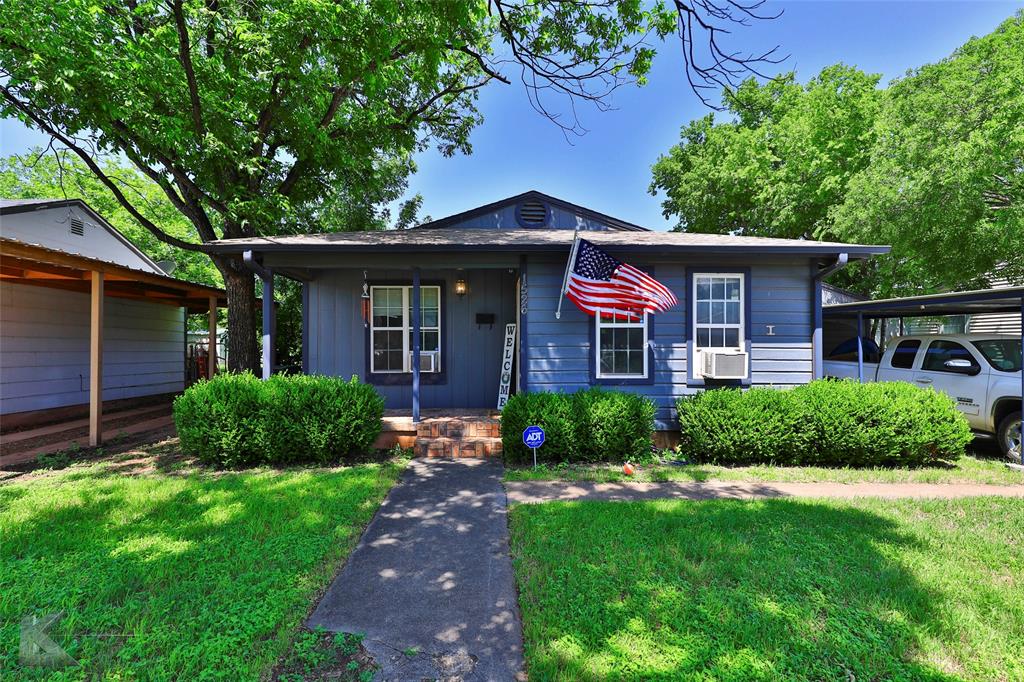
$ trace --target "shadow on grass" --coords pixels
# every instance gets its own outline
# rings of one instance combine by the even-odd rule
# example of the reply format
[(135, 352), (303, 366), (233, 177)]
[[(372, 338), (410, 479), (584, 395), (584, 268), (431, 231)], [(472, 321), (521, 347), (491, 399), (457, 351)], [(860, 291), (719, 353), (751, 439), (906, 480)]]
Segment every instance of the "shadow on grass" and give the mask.
[(923, 551), (922, 540), (904, 533), (892, 520), (862, 509), (791, 500), (752, 502), (723, 501), (695, 503), (561, 503), (516, 506), (512, 511), (512, 544), (523, 615), (528, 668), (532, 680), (642, 679), (647, 680), (725, 679), (742, 680), (953, 680), (952, 673), (916, 661), (921, 632), (942, 638), (941, 596), (926, 588), (895, 558), (903, 551)]
[(0, 590), (0, 667), (21, 679), (45, 679), (46, 672), (17, 666), (18, 623), (23, 616), (64, 611), (66, 615), (52, 635), (83, 667), (70, 678), (195, 679), (211, 674), (226, 679), (256, 679), (273, 664), (311, 605), (354, 544), (396, 476), (397, 467), (382, 465), (327, 471), (245, 472), (219, 475), (127, 476), (103, 469), (92, 469), (0, 486)]

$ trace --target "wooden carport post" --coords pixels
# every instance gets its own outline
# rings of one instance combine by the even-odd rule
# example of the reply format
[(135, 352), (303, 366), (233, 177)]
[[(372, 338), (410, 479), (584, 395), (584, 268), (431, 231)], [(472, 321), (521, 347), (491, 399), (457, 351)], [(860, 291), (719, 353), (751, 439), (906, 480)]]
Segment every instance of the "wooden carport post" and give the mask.
[(209, 296), (209, 303), (208, 332), (208, 378), (213, 378), (216, 372), (217, 364), (217, 326), (218, 304), (216, 296)]
[(90, 394), (89, 443), (91, 447), (99, 446), (102, 442), (102, 383), (103, 361), (103, 327), (104, 305), (104, 277), (101, 271), (91, 271), (90, 337)]

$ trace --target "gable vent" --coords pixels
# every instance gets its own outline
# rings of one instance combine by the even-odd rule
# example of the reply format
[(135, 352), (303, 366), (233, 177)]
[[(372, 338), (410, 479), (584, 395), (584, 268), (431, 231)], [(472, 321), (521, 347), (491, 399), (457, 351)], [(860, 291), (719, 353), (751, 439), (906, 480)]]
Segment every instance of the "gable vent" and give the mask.
[(84, 236), (84, 223), (80, 218), (72, 216), (70, 219), (70, 225), (69, 230), (72, 235), (79, 236)]
[(520, 205), (520, 219), (523, 224), (529, 226), (542, 226), (546, 223), (547, 217), (547, 208), (543, 203), (534, 201), (525, 202)]

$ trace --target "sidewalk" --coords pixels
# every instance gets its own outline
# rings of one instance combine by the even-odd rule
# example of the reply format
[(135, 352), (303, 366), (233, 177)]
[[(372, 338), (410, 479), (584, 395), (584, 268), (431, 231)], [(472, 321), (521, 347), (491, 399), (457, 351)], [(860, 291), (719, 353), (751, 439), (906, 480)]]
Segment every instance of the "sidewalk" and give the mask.
[(480, 460), (412, 460), (401, 481), (391, 491), (344, 566), (309, 619), (308, 627), (365, 634), (363, 644), (381, 667), (377, 680), (416, 680), (431, 679), (510, 682), (523, 676), (522, 631), (508, 543), (506, 496), (501, 483), (503, 469), (500, 461)]
[(505, 483), (509, 503), (539, 503), (555, 501), (584, 500), (607, 501), (632, 501), (662, 499), (707, 500), (716, 499), (759, 499), (783, 497), (823, 498), (850, 498), (867, 497), (896, 498), (953, 498), (991, 495), (996, 496), (1024, 497), (1024, 484), (1016, 485), (889, 483), (859, 483), (745, 482), (710, 481), (706, 482), (637, 482), (613, 483), (546, 481), (519, 481)]

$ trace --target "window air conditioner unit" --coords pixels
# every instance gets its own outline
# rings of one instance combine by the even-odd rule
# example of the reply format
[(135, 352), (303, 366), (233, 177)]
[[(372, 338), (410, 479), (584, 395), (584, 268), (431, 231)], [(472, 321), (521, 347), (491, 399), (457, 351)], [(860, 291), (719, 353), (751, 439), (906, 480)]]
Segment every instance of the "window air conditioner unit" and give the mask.
[(742, 379), (747, 378), (748, 353), (739, 350), (723, 349), (702, 349), (701, 354), (701, 373), (704, 378), (713, 379)]
[[(420, 372), (436, 372), (437, 361), (436, 363), (437, 355), (433, 352), (420, 352)], [(410, 367), (413, 367), (414, 357), (411, 351), (409, 355), (410, 361)]]

